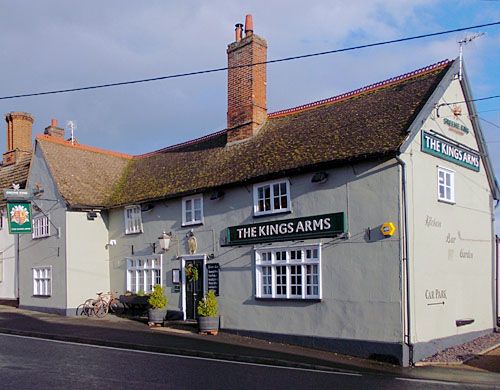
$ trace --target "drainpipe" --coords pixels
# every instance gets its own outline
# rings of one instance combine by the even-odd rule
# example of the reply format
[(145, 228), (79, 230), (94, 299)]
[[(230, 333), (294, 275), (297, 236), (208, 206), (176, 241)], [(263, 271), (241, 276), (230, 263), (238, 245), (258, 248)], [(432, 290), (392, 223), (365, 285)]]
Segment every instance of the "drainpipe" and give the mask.
[(500, 322), (499, 317), (500, 319), (499, 306), (499, 257), (498, 248), (500, 240), (499, 236), (495, 235), (495, 330), (496, 332), (500, 332)]
[(414, 364), (413, 359), (413, 345), (411, 341), (411, 321), (410, 298), (410, 273), (408, 241), (408, 232), (407, 223), (408, 219), (407, 214), (407, 205), (406, 182), (406, 163), (397, 156), (394, 158), (401, 166), (402, 171), (401, 180), (403, 215), (403, 242), (402, 259), (405, 264), (406, 276), (406, 317), (407, 325), (404, 336), (404, 343), (408, 346), (409, 354), (409, 365), (411, 366)]

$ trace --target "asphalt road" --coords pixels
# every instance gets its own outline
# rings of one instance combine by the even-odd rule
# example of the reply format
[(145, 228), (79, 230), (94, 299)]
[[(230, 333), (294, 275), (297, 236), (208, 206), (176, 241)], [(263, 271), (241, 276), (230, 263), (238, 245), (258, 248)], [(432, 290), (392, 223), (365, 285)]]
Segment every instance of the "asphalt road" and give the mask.
[(484, 389), (493, 387), (457, 385), (457, 383), (406, 379), (382, 375), (363, 374), (352, 372), (310, 370), (223, 361), (203, 358), (169, 355), (140, 351), (125, 350), (107, 347), (86, 345), (18, 336), (0, 335), (0, 388), (5, 389), (134, 389), (256, 389), (425, 389)]

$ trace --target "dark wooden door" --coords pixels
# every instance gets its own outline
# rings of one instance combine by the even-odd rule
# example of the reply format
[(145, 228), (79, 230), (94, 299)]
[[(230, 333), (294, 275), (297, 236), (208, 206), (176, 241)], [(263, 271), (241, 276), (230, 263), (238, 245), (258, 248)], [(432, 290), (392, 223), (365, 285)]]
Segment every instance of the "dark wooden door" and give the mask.
[(198, 302), (203, 298), (203, 260), (189, 260), (185, 262), (186, 268), (190, 264), (197, 268), (198, 272), (198, 280), (189, 283), (187, 276), (186, 279), (186, 319), (196, 320), (198, 316), (197, 311)]

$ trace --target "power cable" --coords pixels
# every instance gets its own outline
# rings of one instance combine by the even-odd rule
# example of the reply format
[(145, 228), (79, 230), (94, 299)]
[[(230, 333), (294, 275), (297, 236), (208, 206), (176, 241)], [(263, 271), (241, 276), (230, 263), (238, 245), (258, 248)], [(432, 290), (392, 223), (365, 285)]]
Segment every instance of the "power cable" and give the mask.
[(459, 32), (471, 29), (500, 25), (499, 21), (490, 23), (472, 26), (450, 30), (397, 39), (386, 41), (333, 50), (307, 54), (266, 61), (245, 65), (241, 65), (230, 67), (225, 67), (177, 74), (157, 77), (137, 80), (103, 84), (91, 86), (40, 92), (0, 97), (1, 100), (56, 94), (112, 87), (128, 85), (177, 78), (192, 76), (217, 72), (233, 69), (282, 62), (324, 55), (356, 50), (366, 48), (379, 46), (396, 43), (425, 38)]

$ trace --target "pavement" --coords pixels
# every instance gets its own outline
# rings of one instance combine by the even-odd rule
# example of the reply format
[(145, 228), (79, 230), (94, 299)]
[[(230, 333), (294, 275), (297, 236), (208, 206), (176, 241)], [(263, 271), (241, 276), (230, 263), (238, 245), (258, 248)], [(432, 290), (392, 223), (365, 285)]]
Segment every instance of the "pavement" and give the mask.
[(20, 309), (13, 307), (0, 305), (0, 333), (129, 349), (242, 362), (310, 369), (368, 373), (374, 375), (385, 375), (425, 380), (478, 384), (500, 388), (500, 344), (459, 365), (431, 365), (407, 368), (344, 355), (237, 335), (221, 331), (216, 335), (202, 335), (197, 333), (195, 325), (181, 322), (169, 322), (163, 327), (149, 327), (146, 319), (133, 319), (110, 314), (100, 319), (93, 317), (68, 317)]

